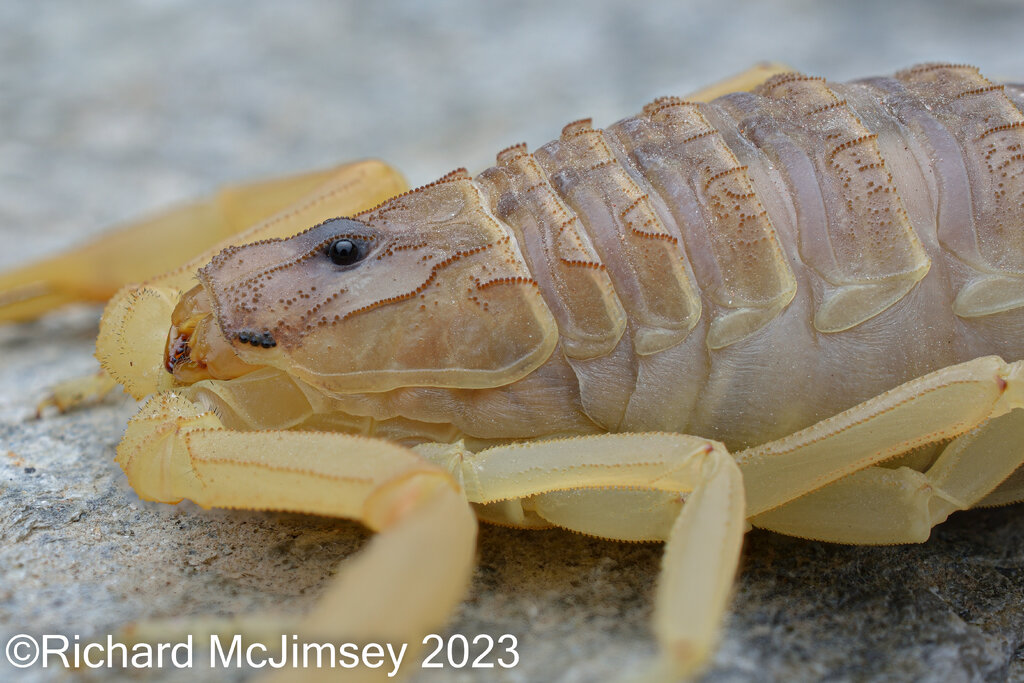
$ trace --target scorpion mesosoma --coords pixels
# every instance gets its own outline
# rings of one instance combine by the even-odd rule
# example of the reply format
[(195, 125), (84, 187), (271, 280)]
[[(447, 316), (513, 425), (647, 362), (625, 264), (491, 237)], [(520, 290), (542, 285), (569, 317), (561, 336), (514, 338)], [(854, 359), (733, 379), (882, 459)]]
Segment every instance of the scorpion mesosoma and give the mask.
[[(132, 245), (162, 240), (171, 261), (223, 240), (176, 271), (118, 291), (105, 310), (96, 351), (107, 375), (58, 387), (54, 399), (61, 406), (120, 382), (137, 399), (154, 394), (129, 425), (116, 456), (136, 491), (147, 500), (295, 511), (358, 519), (379, 533), (364, 552), (346, 565), (315, 611), (293, 627), (303, 632), (416, 642), (456, 607), (471, 572), (477, 519), (521, 527), (559, 526), (612, 539), (667, 541), (653, 624), (661, 653), (649, 676), (663, 679), (698, 671), (714, 647), (747, 523), (796, 536), (857, 544), (920, 542), (954, 510), (1023, 500), (1024, 374), (1024, 87), (992, 84), (971, 66), (934, 64), (844, 85), (775, 69), (759, 69), (689, 99), (663, 98), (604, 130), (579, 120), (532, 154), (521, 144), (498, 153), (497, 165), (472, 178), (462, 169), (408, 193), (396, 172), (376, 161), (237, 189), (133, 227), (68, 259), (29, 267), (0, 279), (4, 319), (29, 318), (65, 300), (107, 295), (119, 279), (140, 278)], [(282, 627), (255, 616), (241, 621), (255, 633)], [(90, 274), (81, 263), (108, 263)]]

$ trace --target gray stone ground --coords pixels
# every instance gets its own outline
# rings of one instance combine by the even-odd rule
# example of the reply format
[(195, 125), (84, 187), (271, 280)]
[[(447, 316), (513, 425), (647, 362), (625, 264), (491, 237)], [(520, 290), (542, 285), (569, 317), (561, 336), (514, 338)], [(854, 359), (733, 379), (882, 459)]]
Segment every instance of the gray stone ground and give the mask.
[[(590, 114), (602, 125), (633, 111), (654, 95), (684, 92), (768, 57), (838, 78), (880, 73), (924, 59), (977, 61), (991, 76), (1024, 79), (1023, 12), (1016, 2), (870, 2), (826, 6), (809, 2), (755, 3), (721, 0), (674, 4), (544, 3), (511, 4), (304, 2), (33, 2), (9, 0), (0, 11), (0, 268), (65, 249), (104, 226), (236, 180), (291, 172), (364, 156), (380, 156), (406, 170), (412, 183), (423, 183), (461, 164), (480, 170), (502, 146), (525, 139), (534, 147), (555, 136), (563, 123)], [(366, 536), (356, 525), (298, 516), (198, 510), (139, 502), (112, 461), (113, 449), (135, 404), (118, 398), (90, 410), (32, 421), (33, 407), (53, 381), (89, 372), (98, 310), (87, 307), (0, 331), (0, 639), (19, 633), (103, 634), (133, 618), (239, 613), (280, 606), (301, 611), (312, 603), (339, 561), (360, 546)], [(1024, 524), (1019, 507), (957, 514), (920, 547), (849, 548), (752, 532), (723, 642), (707, 680), (1024, 680)], [(522, 661), (514, 671), (442, 672), (421, 680), (594, 681), (634, 670), (653, 650), (647, 623), (660, 548), (605, 542), (558, 531), (528, 533), (484, 527), (472, 591), (450, 626), (451, 633), (517, 634)], [(54, 670), (18, 671), (0, 662), (0, 680), (55, 681), (70, 677)], [(186, 680), (194, 674), (164, 671), (146, 680)]]

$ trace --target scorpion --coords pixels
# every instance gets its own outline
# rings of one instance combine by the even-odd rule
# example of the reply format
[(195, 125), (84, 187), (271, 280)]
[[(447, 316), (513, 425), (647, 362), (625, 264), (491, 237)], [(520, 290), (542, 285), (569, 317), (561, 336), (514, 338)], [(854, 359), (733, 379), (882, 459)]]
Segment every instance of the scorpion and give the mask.
[[(478, 521), (524, 528), (561, 527), (603, 538), (666, 543), (652, 622), (660, 653), (643, 678), (662, 681), (699, 673), (715, 647), (746, 530), (750, 525), (790, 535), (849, 544), (918, 543), (954, 511), (1024, 499), (1024, 86), (992, 83), (971, 65), (925, 64), (885, 77), (838, 84), (773, 66), (759, 67), (688, 98), (664, 97), (603, 130), (582, 119), (533, 152), (521, 143), (499, 152), (496, 165), (472, 177), (463, 168), (410, 192), (396, 170), (377, 160), (225, 190), (214, 198), (142, 222), (66, 257), (23, 268), (0, 279), (0, 320), (25, 320), (71, 300), (109, 298), (96, 345), (103, 374), (56, 386), (51, 402), (63, 410), (119, 385), (144, 403), (117, 448), (117, 459), (140, 498), (171, 503), (190, 498), (201, 506), (291, 511), (359, 520), (378, 534), (342, 569), (314, 610), (289, 626), (302, 633), (416, 643), (456, 609), (472, 572)], [(154, 277), (128, 256), (139, 244), (156, 245), (170, 271)], [(282, 623), (254, 614), (230, 622), (249, 633), (281, 632)]]

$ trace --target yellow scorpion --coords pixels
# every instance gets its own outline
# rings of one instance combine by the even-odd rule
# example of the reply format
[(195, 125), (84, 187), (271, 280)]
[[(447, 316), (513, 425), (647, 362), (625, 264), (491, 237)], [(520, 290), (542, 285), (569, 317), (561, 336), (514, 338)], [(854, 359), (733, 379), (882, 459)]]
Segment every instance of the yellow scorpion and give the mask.
[(774, 68), (759, 68), (687, 99), (663, 98), (603, 130), (582, 119), (533, 152), (519, 144), (498, 153), (496, 165), (472, 177), (462, 169), (408, 193), (398, 172), (376, 161), (222, 191), (215, 197), (128, 228), (81, 251), (0, 277), (0, 320), (28, 319), (69, 300), (109, 298), (96, 348), (105, 374), (56, 387), (53, 401), (63, 408), (118, 384), (145, 403), (117, 448), (117, 459), (141, 498), (172, 503), (188, 498), (203, 506), (283, 510), (355, 519), (379, 533), (359, 556), (346, 563), (316, 609), (289, 625), (255, 614), (232, 621), (249, 633), (279, 632), (415, 643), (442, 624), (461, 599), (472, 571), (478, 520), (524, 528), (562, 527), (609, 539), (666, 542), (653, 619), (659, 654), (646, 677), (665, 680), (699, 671), (714, 650), (747, 525), (809, 538), (856, 544), (920, 542), (954, 510), (1023, 500), (1024, 365), (1024, 88), (990, 83), (973, 66), (932, 64), (843, 85)]

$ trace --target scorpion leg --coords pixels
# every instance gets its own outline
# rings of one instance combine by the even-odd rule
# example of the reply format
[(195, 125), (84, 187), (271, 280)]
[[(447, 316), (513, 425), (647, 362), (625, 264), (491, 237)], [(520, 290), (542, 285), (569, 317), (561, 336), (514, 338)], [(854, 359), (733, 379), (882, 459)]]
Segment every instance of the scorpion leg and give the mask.
[[(952, 511), (976, 505), (1024, 463), (1024, 382), (1024, 362), (1007, 364), (997, 357), (985, 357), (933, 372), (793, 435), (736, 454), (746, 482), (749, 511), (755, 525), (795, 535), (832, 541), (864, 544), (926, 541), (932, 526), (944, 520)], [(892, 468), (875, 465), (924, 444), (938, 444), (951, 439), (936, 461), (923, 472), (904, 466)]]
[(180, 295), (180, 288), (147, 285), (142, 287), (125, 287), (113, 298), (104, 311), (96, 346), (96, 356), (102, 367), (97, 373), (63, 381), (51, 388), (48, 396), (37, 405), (37, 417), (50, 405), (61, 412), (99, 401), (116, 387), (118, 383), (123, 384), (125, 392), (140, 400), (149, 394), (170, 389), (174, 386), (172, 375), (164, 369), (163, 352), (167, 322)]
[(48, 407), (53, 407), (62, 412), (81, 406), (102, 401), (118, 384), (104, 370), (100, 370), (88, 376), (74, 378), (60, 382), (49, 389), (48, 396), (37, 405), (35, 418), (39, 418)]
[[(296, 634), (317, 642), (374, 642), (408, 643), (410, 655), (417, 650), (423, 636), (441, 625), (462, 599), (472, 571), (476, 533), (475, 515), (451, 476), (408, 449), (380, 440), (324, 432), (241, 432), (222, 428), (219, 419), (178, 394), (164, 393), (150, 400), (130, 423), (116, 456), (134, 488), (143, 499), (174, 503), (186, 497), (202, 506), (290, 511), (355, 519), (378, 532), (361, 554), (344, 564), (315, 609), (298, 622)], [(275, 626), (278, 640), (282, 632), (281, 621), (259, 616), (224, 622), (263, 637)], [(194, 620), (196, 628), (206, 630), (210, 621)], [(155, 631), (151, 623), (143, 633)]]
[(301, 210), (312, 201), (327, 209), (328, 217), (353, 214), (373, 206), (406, 189), (405, 181), (397, 171), (379, 161), (363, 161), (340, 166), (333, 169), (225, 188), (211, 198), (171, 210), (151, 218), (125, 226), (61, 255), (0, 275), (0, 323), (28, 320), (70, 302), (106, 302), (122, 285), (146, 280), (178, 266), (214, 247), (220, 248), (236, 241), (251, 241), (272, 236), (288, 236), (314, 223), (303, 225), (288, 234), (268, 234), (262, 225), (253, 228), (251, 238), (246, 230), (291, 207)]
[(991, 507), (1011, 504), (1024, 501), (1024, 466), (1020, 467), (1003, 482), (976, 504), (977, 507)]
[[(690, 436), (662, 433), (611, 434), (500, 446), (472, 454), (460, 446), (424, 445), (416, 448), (434, 462), (445, 465), (461, 482), (469, 500), (480, 504), (511, 503), (522, 500), (520, 511), (536, 516), (531, 510), (540, 493), (578, 491), (582, 494), (576, 505), (565, 506), (547, 521), (582, 532), (605, 537), (636, 540), (634, 531), (616, 532), (615, 527), (651, 527), (652, 510), (632, 505), (631, 495), (609, 496), (604, 489), (642, 489), (670, 494), (661, 498), (671, 508), (685, 498), (682, 508), (670, 525), (655, 605), (654, 630), (663, 654), (647, 680), (670, 680), (700, 670), (713, 650), (734, 579), (745, 525), (742, 478), (731, 456), (720, 444)], [(587, 493), (597, 495), (602, 505), (588, 505)], [(538, 525), (514, 518), (506, 521), (533, 527)], [(542, 507), (536, 508), (542, 515), (550, 513)]]
[(687, 100), (697, 102), (708, 102), (723, 95), (735, 92), (751, 91), (774, 76), (779, 74), (793, 72), (792, 68), (777, 62), (760, 62), (744, 71), (705, 87), (687, 96)]

